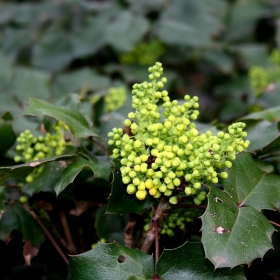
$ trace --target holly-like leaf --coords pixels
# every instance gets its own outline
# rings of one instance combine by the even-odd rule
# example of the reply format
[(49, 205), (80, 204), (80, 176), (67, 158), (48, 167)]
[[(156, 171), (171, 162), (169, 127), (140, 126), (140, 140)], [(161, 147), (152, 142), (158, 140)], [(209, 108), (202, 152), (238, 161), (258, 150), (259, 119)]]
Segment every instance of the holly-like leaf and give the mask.
[(111, 214), (106, 213), (106, 206), (102, 206), (104, 207), (98, 209), (95, 218), (95, 226), (97, 233), (98, 236), (101, 240), (101, 238), (105, 239), (107, 243), (111, 242), (116, 241), (119, 243), (123, 244), (124, 240), (124, 229), (126, 225), (127, 221), (127, 215)]
[(178, 248), (170, 250), (165, 249), (159, 260), (157, 264), (156, 271), (156, 275), (160, 277), (160, 279), (165, 280), (175, 280), (173, 279), (187, 280), (196, 279), (194, 280), (217, 279), (224, 280), (229, 279), (238, 280), (242, 280), (246, 279), (244, 275), (243, 269), (241, 267), (237, 267), (231, 270), (223, 268), (215, 270), (213, 266), (205, 257), (203, 248), (201, 243), (191, 243), (189, 242)]
[(30, 240), (34, 245), (38, 246), (43, 243), (45, 239), (45, 235), (41, 229), (30, 214), (19, 204), (13, 205), (7, 205), (5, 208), (5, 212), (2, 217), (0, 221), (0, 238), (6, 241), (11, 231), (16, 229), (22, 232), (24, 240)]
[(93, 279), (106, 280), (108, 279), (113, 280), (123, 279), (130, 280), (158, 279), (165, 280), (172, 280), (176, 279), (185, 280), (191, 280), (218, 279), (223, 280), (227, 279), (240, 280), (246, 279), (243, 272), (242, 268), (238, 267), (231, 270), (227, 269), (222, 269), (214, 270), (213, 266), (205, 257), (201, 243), (187, 243), (180, 247), (172, 250), (165, 250), (159, 260), (155, 269), (154, 265), (153, 256), (145, 254), (139, 251), (128, 248), (116, 243), (110, 244), (105, 244), (99, 243), (93, 250), (77, 256), (71, 256), (69, 266), (68, 280), (72, 280), (76, 279), (83, 280)]
[(63, 155), (46, 158), (22, 164), (12, 166), (8, 166), (0, 167), (0, 183), (2, 183), (8, 178), (17, 178), (21, 179), (26, 177), (29, 173), (33, 171), (33, 169), (42, 164), (49, 162), (58, 161), (62, 161), (68, 159), (68, 160), (76, 156), (75, 154), (71, 154), (67, 155)]
[(24, 114), (28, 115), (37, 116), (41, 116), (46, 115), (54, 118), (66, 124), (69, 128), (74, 137), (78, 138), (81, 137), (87, 137), (92, 136), (99, 137), (90, 129), (90, 125), (87, 120), (82, 114), (82, 113), (72, 108), (62, 108), (60, 107), (39, 99), (31, 99), (29, 103), (25, 109)]
[(57, 195), (65, 189), (69, 184), (73, 182), (77, 175), (85, 168), (90, 168), (93, 172), (95, 177), (97, 178), (101, 178), (106, 180), (109, 181), (111, 173), (111, 168), (107, 166), (100, 164), (97, 159), (93, 158), (94, 157), (88, 158), (90, 157), (84, 158), (80, 157), (77, 161), (67, 166), (67, 167), (64, 171), (59, 181), (58, 181), (54, 187), (54, 189)]
[(148, 196), (142, 201), (137, 199), (135, 195), (131, 195), (126, 192), (126, 185), (123, 184), (121, 174), (119, 169), (121, 165), (118, 161), (114, 161), (115, 166), (113, 172), (114, 176), (114, 180), (112, 184), (112, 191), (109, 200), (107, 210), (108, 213), (117, 213), (121, 214), (130, 213), (139, 213), (144, 210), (150, 208), (154, 204), (154, 200)]
[(71, 256), (69, 266), (69, 270), (67, 280), (87, 280), (92, 279), (105, 280), (130, 279), (134, 276), (136, 280), (145, 279), (151, 279), (154, 269), (153, 257), (151, 255), (147, 255), (138, 250), (134, 250), (116, 243), (110, 244), (106, 244), (98, 243), (97, 247), (92, 250), (77, 256)]
[(237, 158), (233, 163), (232, 168), (227, 170), (228, 175), (227, 179), (223, 181), (223, 186), (225, 191), (236, 203), (240, 207), (252, 207), (259, 211), (264, 209), (271, 210), (280, 210), (280, 193), (279, 184), (280, 176), (273, 174), (268, 174), (259, 169), (255, 164), (253, 159), (251, 155), (247, 153), (240, 153)]
[(264, 215), (259, 211), (263, 209), (279, 210), (280, 192), (278, 186), (279, 176), (265, 173), (255, 166), (250, 154), (242, 153), (238, 156), (231, 169), (227, 171), (229, 176), (224, 182), (224, 192), (216, 187), (212, 187), (208, 197), (208, 206), (202, 218), (202, 240), (205, 250), (206, 256), (217, 267), (233, 267), (240, 264), (248, 264), (257, 258), (262, 258), (267, 251), (272, 247), (271, 239), (272, 235), (275, 230)]
[(266, 120), (271, 122), (275, 122), (275, 121), (279, 120), (280, 116), (280, 106), (272, 108), (258, 112), (252, 113), (248, 115), (241, 118), (241, 120)]

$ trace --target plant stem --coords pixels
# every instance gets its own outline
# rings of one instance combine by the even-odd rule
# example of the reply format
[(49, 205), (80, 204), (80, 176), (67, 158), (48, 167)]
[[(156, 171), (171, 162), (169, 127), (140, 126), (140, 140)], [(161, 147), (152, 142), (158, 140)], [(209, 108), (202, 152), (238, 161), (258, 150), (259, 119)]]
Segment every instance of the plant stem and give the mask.
[(157, 227), (157, 236), (160, 231), (161, 231), (162, 227), (162, 224), (165, 217), (174, 207), (173, 205), (172, 205), (167, 201), (163, 198), (162, 198), (158, 206), (154, 212), (150, 224), (146, 237), (141, 248), (141, 252), (148, 253), (156, 237), (155, 223), (156, 221)]
[(48, 229), (45, 226), (38, 216), (32, 211), (29, 211), (32, 216), (36, 222), (37, 222), (49, 239), (59, 254), (65, 262), (67, 265), (69, 262), (69, 261), (59, 246), (56, 241), (52, 236)]
[(269, 220), (270, 223), (278, 227), (280, 227), (280, 224), (277, 223), (273, 221)]
[(64, 212), (61, 212), (59, 213), (61, 222), (65, 235), (68, 245), (67, 247), (70, 253), (73, 254), (77, 254), (77, 250), (75, 245), (73, 241), (73, 240), (69, 227), (66, 216)]
[(124, 242), (126, 247), (132, 248), (133, 242), (133, 237), (134, 231), (136, 224), (138, 215), (131, 213), (129, 213), (128, 217), (129, 219), (126, 226), (124, 231), (125, 233)]
[(109, 150), (102, 144), (95, 140), (93, 136), (90, 136), (89, 139), (91, 140), (99, 146), (109, 154), (112, 154), (110, 150)]

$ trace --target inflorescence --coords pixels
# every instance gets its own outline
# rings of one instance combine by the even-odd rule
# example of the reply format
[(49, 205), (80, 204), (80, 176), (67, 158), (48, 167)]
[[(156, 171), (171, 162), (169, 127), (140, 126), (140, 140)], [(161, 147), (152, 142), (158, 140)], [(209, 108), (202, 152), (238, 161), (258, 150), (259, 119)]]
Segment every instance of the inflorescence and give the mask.
[[(241, 122), (235, 123), (228, 127), (228, 133), (220, 131), (216, 137), (209, 130), (201, 135), (192, 121), (197, 119), (199, 112), (198, 97), (184, 96), (184, 103), (180, 103), (176, 100), (170, 101), (167, 91), (162, 89), (167, 81), (166, 77), (160, 78), (163, 72), (162, 64), (158, 62), (148, 69), (150, 82), (145, 82), (133, 85), (132, 96), (132, 106), (136, 112), (130, 112), (124, 123), (127, 129), (115, 128), (108, 135), (110, 139), (108, 144), (114, 146), (112, 158), (119, 158), (122, 165), (120, 169), (123, 183), (127, 185), (126, 189), (129, 194), (135, 194), (139, 200), (144, 200), (148, 194), (158, 199), (162, 196), (169, 197), (169, 203), (176, 204), (181, 196), (194, 196), (194, 203), (199, 204), (205, 199), (206, 193), (201, 191), (203, 186), (210, 182), (214, 184), (218, 183), (219, 178), (226, 179), (228, 173), (219, 171), (224, 167), (230, 168), (233, 161), (236, 157), (236, 153), (244, 151), (249, 145), (249, 141), (242, 139), (248, 135), (243, 131), (245, 124)], [(163, 101), (163, 117), (157, 104), (159, 100)]]

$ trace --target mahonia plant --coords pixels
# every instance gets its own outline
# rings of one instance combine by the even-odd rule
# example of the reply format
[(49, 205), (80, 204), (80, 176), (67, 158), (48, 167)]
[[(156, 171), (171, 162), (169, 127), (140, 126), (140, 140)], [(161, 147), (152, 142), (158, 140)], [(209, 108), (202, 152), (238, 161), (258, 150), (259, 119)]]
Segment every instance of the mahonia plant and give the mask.
[[(29, 162), (38, 160), (53, 156), (57, 156), (62, 154), (66, 146), (70, 144), (65, 140), (65, 131), (70, 130), (67, 126), (61, 122), (57, 122), (54, 126), (54, 135), (48, 132), (44, 135), (45, 136), (41, 135), (37, 137), (32, 134), (30, 130), (26, 130), (20, 134), (16, 141), (17, 141), (16, 151), (19, 154), (14, 157), (14, 161), (17, 162), (23, 161), (24, 162)], [(42, 171), (45, 166), (41, 165), (39, 167), (35, 168), (33, 172), (26, 177), (26, 182), (31, 183)]]
[(249, 72), (250, 81), (252, 90), (255, 96), (258, 97), (262, 95), (265, 91), (269, 89), (269, 85), (271, 85), (280, 81), (280, 54), (279, 50), (275, 50), (271, 53), (270, 57), (270, 61), (274, 64), (272, 66), (265, 68), (258, 66), (252, 66)]
[(131, 51), (120, 55), (119, 59), (122, 64), (131, 64), (136, 63), (142, 65), (150, 65), (156, 62), (161, 55), (163, 54), (164, 50), (163, 46), (162, 46), (161, 42), (155, 39), (150, 40), (152, 41), (146, 42), (141, 42)]
[[(106, 112), (110, 112), (118, 109), (122, 107), (124, 104), (127, 98), (126, 90), (125, 87), (112, 87), (108, 89), (108, 92), (104, 99), (105, 103), (105, 110)], [(101, 95), (94, 95), (90, 100), (93, 104), (97, 103), (102, 97)]]
[[(219, 178), (226, 179), (228, 174), (220, 169), (224, 167), (230, 168), (238, 153), (244, 151), (249, 145), (249, 141), (242, 139), (248, 135), (243, 131), (245, 124), (241, 122), (235, 123), (228, 127), (228, 133), (220, 131), (215, 137), (210, 130), (200, 135), (193, 121), (197, 119), (199, 111), (198, 97), (184, 96), (185, 102), (181, 104), (177, 100), (171, 101), (166, 90), (162, 90), (167, 81), (165, 77), (161, 78), (163, 71), (162, 64), (158, 62), (148, 69), (150, 73), (149, 77), (150, 81), (134, 85), (132, 92), (132, 106), (136, 112), (130, 112), (124, 123), (126, 129), (114, 128), (108, 135), (110, 139), (108, 143), (115, 146), (112, 152), (112, 158), (120, 158), (122, 180), (126, 187), (127, 194), (135, 195), (139, 200), (143, 200), (149, 195), (155, 198), (166, 197), (171, 204), (177, 204), (180, 197), (193, 196), (195, 204), (199, 205), (206, 198), (206, 193), (201, 191), (202, 187), (208, 183), (218, 184)], [(162, 99), (163, 117), (157, 103)]]

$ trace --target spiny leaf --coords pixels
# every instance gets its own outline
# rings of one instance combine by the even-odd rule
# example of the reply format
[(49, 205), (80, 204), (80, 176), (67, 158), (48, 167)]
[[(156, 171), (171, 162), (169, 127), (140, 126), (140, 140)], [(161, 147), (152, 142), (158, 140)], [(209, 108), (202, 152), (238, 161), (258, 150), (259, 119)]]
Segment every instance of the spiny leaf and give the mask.
[(64, 171), (60, 179), (56, 184), (54, 187), (55, 191), (57, 195), (65, 189), (69, 184), (73, 182), (77, 175), (85, 168), (89, 168), (94, 172), (94, 176), (97, 178), (102, 178), (108, 181), (109, 181), (111, 173), (111, 168), (107, 166), (105, 166), (99, 163), (97, 159), (81, 158), (77, 158), (79, 159), (75, 162), (67, 166), (67, 167)]
[(116, 243), (110, 244), (105, 244), (99, 243), (93, 250), (77, 256), (71, 256), (69, 266), (68, 280), (88, 280), (92, 279), (105, 280), (109, 279), (114, 280), (124, 279), (137, 280), (159, 279), (164, 280), (172, 280), (176, 279), (185, 280), (192, 280), (217, 279), (224, 280), (226, 279), (241, 280), (245, 279), (243, 271), (241, 267), (236, 268), (231, 270), (227, 269), (222, 269), (214, 270), (213, 266), (205, 257), (201, 243), (187, 243), (180, 247), (172, 250), (165, 250), (159, 260), (155, 269), (154, 264), (153, 257), (136, 250), (131, 249)]
[(233, 165), (232, 169), (228, 170), (228, 179), (224, 181), (224, 192), (213, 185), (208, 196), (208, 206), (202, 218), (202, 242), (204, 246), (206, 255), (215, 266), (216, 268), (223, 267), (233, 267), (240, 264), (248, 264), (256, 258), (262, 258), (267, 251), (272, 247), (271, 239), (272, 235), (275, 230), (264, 215), (259, 211), (263, 209), (274, 209), (279, 208), (280, 192), (277, 186), (277, 182), (279, 182), (279, 176), (267, 174), (256, 167), (250, 155), (245, 153), (240, 153)]
[(174, 280), (172, 279), (189, 280), (193, 279), (197, 280), (214, 279), (227, 280), (225, 279), (241, 280), (246, 279), (244, 275), (242, 267), (237, 267), (231, 270), (226, 268), (214, 270), (213, 265), (209, 261), (205, 259), (204, 251), (201, 243), (192, 243), (188, 242), (180, 247), (175, 249), (169, 250), (165, 249), (159, 260), (157, 264), (156, 271), (156, 275), (160, 276), (160, 279), (165, 280)]
[(39, 246), (43, 243), (45, 239), (45, 235), (41, 229), (29, 213), (19, 204), (13, 205), (7, 205), (5, 208), (6, 210), (2, 217), (0, 221), (0, 238), (6, 241), (11, 231), (16, 229), (22, 232), (24, 240), (29, 240), (35, 245)]
[(54, 118), (66, 124), (69, 128), (74, 137), (78, 138), (81, 137), (87, 137), (92, 136), (99, 137), (90, 129), (90, 125), (87, 120), (82, 114), (82, 113), (72, 108), (62, 108), (58, 106), (52, 104), (39, 99), (34, 99), (32, 98), (28, 104), (25, 109), (24, 114), (28, 115), (37, 116), (41, 116), (46, 115)]
[(91, 279), (106, 280), (129, 279), (134, 275), (136, 280), (144, 279), (151, 279), (154, 269), (153, 258), (151, 255), (147, 255), (138, 250), (134, 250), (116, 243), (110, 244), (106, 244), (98, 243), (97, 247), (92, 250), (77, 256), (71, 256), (69, 266), (69, 270), (67, 280), (87, 280)]

